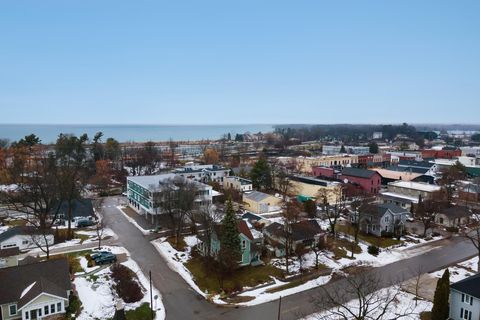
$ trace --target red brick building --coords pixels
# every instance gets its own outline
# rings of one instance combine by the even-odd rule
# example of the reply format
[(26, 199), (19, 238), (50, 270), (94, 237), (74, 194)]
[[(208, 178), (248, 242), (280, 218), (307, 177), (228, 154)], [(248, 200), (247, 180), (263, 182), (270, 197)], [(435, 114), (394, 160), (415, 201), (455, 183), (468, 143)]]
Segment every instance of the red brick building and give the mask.
[(430, 149), (423, 149), (425, 150), (421, 150), (422, 158), (433, 158), (448, 159), (452, 159), (458, 157), (462, 155), (462, 151), (459, 149), (444, 149), (440, 150)]
[(337, 178), (348, 183), (354, 183), (360, 186), (366, 193), (371, 194), (376, 194), (379, 192), (381, 184), (381, 178), (380, 174), (375, 171), (357, 168), (345, 168), (342, 172)]
[(313, 176), (317, 177), (321, 177), (336, 178), (336, 173), (334, 168), (324, 167), (313, 167), (312, 170)]

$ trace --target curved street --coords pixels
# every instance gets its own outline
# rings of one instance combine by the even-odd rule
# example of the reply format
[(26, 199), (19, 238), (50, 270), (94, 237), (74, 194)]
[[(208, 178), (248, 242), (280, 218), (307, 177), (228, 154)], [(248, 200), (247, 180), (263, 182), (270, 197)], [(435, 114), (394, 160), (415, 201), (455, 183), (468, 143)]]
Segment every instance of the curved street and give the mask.
[[(118, 198), (111, 197), (104, 200), (103, 216), (106, 225), (118, 235), (118, 243), (126, 248), (145, 274), (151, 270), (155, 287), (161, 292), (164, 305), (166, 309), (167, 319), (183, 320), (192, 319), (229, 319), (244, 320), (260, 319), (271, 320), (278, 319), (278, 300), (250, 307), (221, 307), (207, 301), (190, 287), (179, 274), (172, 270), (150, 242), (150, 237), (144, 235), (132, 224), (125, 217), (116, 207), (118, 203)], [(431, 272), (474, 256), (476, 252), (475, 248), (468, 240), (458, 237), (447, 240), (442, 240), (442, 247), (435, 249), (423, 254), (373, 269), (368, 272), (375, 272), (381, 275), (383, 285), (387, 286), (392, 283), (397, 283), (415, 276), (420, 265), (424, 272)], [(319, 297), (325, 289), (341, 287), (343, 280), (338, 280), (322, 287), (318, 287), (282, 298), (281, 319), (286, 320), (293, 320), (320, 311), (314, 297)]]

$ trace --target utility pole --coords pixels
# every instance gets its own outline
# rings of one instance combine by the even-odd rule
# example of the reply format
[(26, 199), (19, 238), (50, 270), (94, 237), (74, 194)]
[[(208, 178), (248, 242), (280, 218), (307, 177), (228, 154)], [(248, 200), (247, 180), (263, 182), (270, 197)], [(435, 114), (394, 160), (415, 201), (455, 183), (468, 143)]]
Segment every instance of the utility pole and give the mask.
[(281, 298), (282, 298), (280, 295), (279, 300), (278, 311), (278, 315), (277, 319), (280, 320), (281, 318)]
[(152, 320), (154, 319), (153, 302), (153, 298), (152, 285), (152, 281), (151, 270), (149, 271), (150, 287), (150, 300), (151, 304), (150, 302), (151, 314), (151, 318)]

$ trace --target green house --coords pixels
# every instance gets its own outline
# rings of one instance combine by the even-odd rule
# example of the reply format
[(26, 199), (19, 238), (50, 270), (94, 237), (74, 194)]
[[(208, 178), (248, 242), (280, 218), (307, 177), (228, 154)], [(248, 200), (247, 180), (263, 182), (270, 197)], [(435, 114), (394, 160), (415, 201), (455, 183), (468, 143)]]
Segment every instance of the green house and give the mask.
[[(263, 240), (261, 233), (254, 231), (257, 236), (255, 237), (245, 221), (243, 220), (237, 220), (237, 228), (239, 232), (240, 242), (242, 255), (238, 266), (245, 266), (250, 265), (254, 266), (263, 264), (260, 258), (261, 254), (261, 247)], [(216, 225), (211, 235), (210, 246), (210, 252), (213, 257), (217, 256), (220, 249), (220, 242), (219, 237), (221, 230), (220, 225)], [(205, 256), (208, 252), (208, 241), (204, 238), (200, 238), (201, 241), (198, 247), (200, 253)]]

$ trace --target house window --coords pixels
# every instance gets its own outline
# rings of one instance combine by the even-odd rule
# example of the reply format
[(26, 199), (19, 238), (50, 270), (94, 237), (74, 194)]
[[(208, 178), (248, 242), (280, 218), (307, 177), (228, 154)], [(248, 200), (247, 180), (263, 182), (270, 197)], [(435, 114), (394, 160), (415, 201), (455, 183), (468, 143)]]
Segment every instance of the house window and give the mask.
[(9, 315), (12, 316), (17, 314), (17, 305), (15, 304), (11, 305), (9, 307)]
[(25, 319), (29, 320), (27, 319), (29, 319), (29, 313), (28, 310), (25, 314)]
[(47, 315), (49, 314), (49, 306), (47, 305), (45, 306), (44, 307), (44, 314)]
[(242, 240), (242, 249), (245, 249), (246, 247), (246, 241), (244, 240)]
[(51, 304), (50, 307), (50, 313), (55, 313), (55, 304)]
[(28, 244), (30, 242), (27, 240), (23, 240), (22, 243), (24, 245)]
[(61, 303), (57, 303), (57, 312), (61, 312), (62, 311), (62, 307)]

